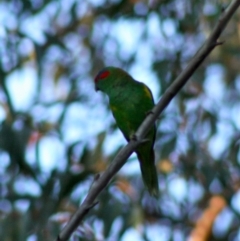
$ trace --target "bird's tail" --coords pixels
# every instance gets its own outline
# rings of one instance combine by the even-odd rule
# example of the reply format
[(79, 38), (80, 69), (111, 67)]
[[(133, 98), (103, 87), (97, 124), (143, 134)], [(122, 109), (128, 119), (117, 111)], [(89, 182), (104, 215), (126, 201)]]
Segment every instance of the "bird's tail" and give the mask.
[(154, 152), (155, 151), (151, 150), (151, 153), (150, 158), (148, 154), (146, 157), (145, 153), (142, 153), (142, 151), (137, 151), (137, 155), (140, 163), (140, 165), (142, 176), (144, 183), (148, 190), (151, 196), (158, 197), (159, 195), (159, 189), (157, 171), (154, 162)]

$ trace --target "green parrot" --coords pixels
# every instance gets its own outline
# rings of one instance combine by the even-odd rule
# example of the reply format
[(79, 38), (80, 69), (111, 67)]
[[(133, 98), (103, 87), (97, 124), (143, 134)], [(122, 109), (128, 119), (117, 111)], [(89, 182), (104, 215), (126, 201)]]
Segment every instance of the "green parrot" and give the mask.
[[(99, 72), (95, 78), (95, 89), (103, 92), (108, 95), (109, 99), (110, 108), (116, 121), (117, 125), (122, 132), (128, 142), (134, 135), (140, 125), (154, 106), (154, 102), (152, 94), (149, 88), (143, 83), (135, 80), (126, 72), (120, 68), (112, 67), (106, 67)], [(147, 136), (148, 141), (139, 145), (135, 151), (139, 160), (143, 180), (150, 194), (157, 197), (159, 192), (158, 179), (156, 168), (154, 162), (154, 152), (153, 148), (156, 134), (156, 127), (154, 126), (150, 131)]]

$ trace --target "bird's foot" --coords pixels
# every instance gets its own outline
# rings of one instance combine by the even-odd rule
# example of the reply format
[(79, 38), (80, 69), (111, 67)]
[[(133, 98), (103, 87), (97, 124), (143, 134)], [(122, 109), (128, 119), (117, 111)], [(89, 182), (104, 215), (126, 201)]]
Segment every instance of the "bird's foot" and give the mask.
[(150, 141), (148, 138), (141, 139), (141, 138), (134, 133), (134, 135), (133, 133), (130, 137), (130, 140), (133, 140), (138, 142), (143, 143)]
[(134, 133), (130, 135), (130, 140), (139, 141), (140, 138)]
[(155, 113), (151, 110), (146, 112), (146, 116), (150, 115), (148, 114), (153, 114)]
[[(146, 116), (151, 115), (149, 114), (153, 114), (155, 113), (151, 110), (146, 112)], [(156, 118), (159, 120), (160, 120), (160, 117)]]

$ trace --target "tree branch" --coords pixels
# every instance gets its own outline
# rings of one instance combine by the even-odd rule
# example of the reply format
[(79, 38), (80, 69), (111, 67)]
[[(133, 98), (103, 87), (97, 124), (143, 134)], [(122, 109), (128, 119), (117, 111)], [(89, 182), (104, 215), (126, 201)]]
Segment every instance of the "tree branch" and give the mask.
[(191, 76), (200, 65), (203, 61), (211, 52), (215, 47), (222, 43), (218, 42), (219, 37), (222, 32), (235, 11), (236, 11), (240, 4), (240, 0), (233, 0), (228, 7), (222, 14), (217, 24), (213, 30), (211, 34), (204, 44), (189, 63), (186, 68), (182, 72), (170, 86), (164, 94), (158, 103), (153, 109), (151, 113), (146, 118), (136, 132), (137, 140), (131, 140), (118, 154), (114, 159), (108, 168), (93, 184), (86, 198), (81, 205), (78, 210), (73, 216), (69, 222), (64, 228), (58, 237), (56, 241), (64, 241), (68, 240), (72, 233), (77, 227), (91, 208), (96, 204), (95, 199), (100, 193), (108, 184), (111, 179), (120, 169), (126, 162), (127, 158), (133, 153), (136, 148), (141, 142), (148, 132), (151, 129), (158, 117), (163, 111), (174, 97), (186, 83)]

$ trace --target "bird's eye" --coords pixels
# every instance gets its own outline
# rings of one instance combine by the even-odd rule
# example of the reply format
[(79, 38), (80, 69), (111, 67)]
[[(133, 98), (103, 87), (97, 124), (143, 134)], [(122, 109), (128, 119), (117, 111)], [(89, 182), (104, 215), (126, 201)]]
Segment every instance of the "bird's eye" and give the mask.
[(100, 72), (95, 79), (95, 83), (96, 82), (101, 79), (103, 79), (109, 76), (110, 74), (110, 72), (106, 70), (105, 70), (101, 72)]

